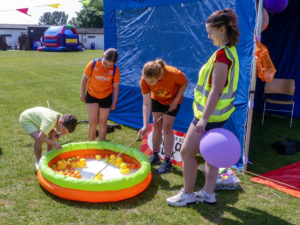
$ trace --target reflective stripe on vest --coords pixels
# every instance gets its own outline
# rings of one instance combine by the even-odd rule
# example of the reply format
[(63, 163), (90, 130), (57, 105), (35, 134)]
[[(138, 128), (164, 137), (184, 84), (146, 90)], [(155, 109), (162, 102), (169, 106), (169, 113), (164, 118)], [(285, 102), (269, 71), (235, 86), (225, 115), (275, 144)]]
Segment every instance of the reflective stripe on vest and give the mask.
[(211, 89), (209, 82), (210, 77), (212, 73), (217, 52), (221, 49), (224, 49), (227, 57), (231, 60), (232, 63), (228, 71), (227, 84), (224, 88), (216, 106), (214, 111), (209, 118), (207, 122), (219, 122), (227, 120), (235, 109), (233, 102), (236, 93), (239, 73), (239, 62), (238, 57), (235, 46), (231, 47), (226, 47), (226, 46), (217, 50), (210, 58), (207, 62), (201, 69), (199, 73), (199, 78), (198, 83), (195, 89), (194, 96), (194, 104), (193, 102), (194, 116), (200, 120)]

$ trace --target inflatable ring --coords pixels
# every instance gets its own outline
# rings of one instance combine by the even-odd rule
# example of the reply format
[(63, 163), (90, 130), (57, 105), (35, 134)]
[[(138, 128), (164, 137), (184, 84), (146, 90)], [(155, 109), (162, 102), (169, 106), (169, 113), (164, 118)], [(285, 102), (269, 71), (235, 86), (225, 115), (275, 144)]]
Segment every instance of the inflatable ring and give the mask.
[(121, 156), (125, 161), (135, 165), (137, 169), (135, 173), (118, 178), (103, 180), (103, 181), (95, 179), (79, 179), (74, 177), (70, 177), (59, 173), (51, 167), (60, 160), (72, 157), (85, 157), (88, 155), (106, 154), (113, 153), (116, 155), (122, 151), (125, 147), (121, 145), (105, 142), (81, 142), (77, 143), (70, 143), (63, 146), (62, 150), (53, 150), (45, 154), (40, 161), (37, 176), (41, 186), (49, 192), (59, 197), (72, 200), (87, 202), (109, 202), (118, 201), (132, 197), (144, 191), (150, 183), (152, 178), (150, 162), (143, 153), (133, 148), (128, 148)]

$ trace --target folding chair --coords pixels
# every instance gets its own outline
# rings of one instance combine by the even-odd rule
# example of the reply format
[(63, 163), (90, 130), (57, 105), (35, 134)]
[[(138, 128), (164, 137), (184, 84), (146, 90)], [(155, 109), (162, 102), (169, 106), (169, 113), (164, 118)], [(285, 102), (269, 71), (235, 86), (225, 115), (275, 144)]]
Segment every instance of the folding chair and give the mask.
[[(289, 112), (291, 113), (290, 122), (290, 129), (292, 125), (293, 114), (294, 108), (294, 100), (293, 100), (295, 89), (295, 81), (292, 79), (277, 79), (273, 78), (272, 82), (266, 83), (264, 91), (264, 95), (265, 97), (263, 113), (262, 122), (262, 126), (264, 122), (265, 111), (272, 111)], [(279, 94), (289, 96), (292, 98), (288, 100), (278, 100), (273, 98), (275, 97), (267, 97), (268, 94)], [(282, 110), (271, 108), (275, 105), (291, 105), (292, 110)]]

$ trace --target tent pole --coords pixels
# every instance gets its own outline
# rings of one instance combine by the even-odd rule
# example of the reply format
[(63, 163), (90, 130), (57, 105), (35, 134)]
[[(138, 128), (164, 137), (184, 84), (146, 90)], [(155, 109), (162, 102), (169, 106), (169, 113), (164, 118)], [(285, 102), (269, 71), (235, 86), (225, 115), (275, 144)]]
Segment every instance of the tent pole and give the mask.
[[(254, 102), (255, 91), (256, 85), (256, 69), (255, 48), (253, 48), (253, 57), (251, 71), (251, 79), (248, 104), (248, 109), (246, 127), (246, 132), (244, 144), (243, 165), (243, 170), (247, 170), (248, 159), (250, 142), (251, 131)], [(262, 18), (263, 0), (259, 0), (258, 3), (257, 17), (255, 31), (255, 35), (257, 35), (257, 38), (260, 39), (262, 22)]]

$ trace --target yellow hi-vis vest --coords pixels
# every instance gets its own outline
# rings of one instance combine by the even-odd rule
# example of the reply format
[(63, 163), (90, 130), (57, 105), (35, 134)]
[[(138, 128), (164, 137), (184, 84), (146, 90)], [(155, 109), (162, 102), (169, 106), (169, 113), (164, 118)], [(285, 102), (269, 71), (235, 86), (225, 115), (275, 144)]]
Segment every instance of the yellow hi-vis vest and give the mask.
[(203, 65), (199, 72), (199, 78), (198, 83), (194, 91), (194, 100), (193, 105), (194, 115), (197, 119), (201, 119), (204, 108), (207, 102), (207, 99), (211, 90), (211, 87), (209, 83), (210, 78), (215, 65), (216, 54), (220, 49), (224, 49), (227, 57), (232, 63), (228, 71), (227, 83), (223, 90), (215, 109), (208, 119), (208, 122), (221, 122), (227, 120), (234, 111), (235, 109), (233, 103), (235, 96), (237, 88), (239, 75), (239, 61), (237, 53), (235, 46), (229, 47), (223, 46), (214, 53), (207, 62), (207, 63)]

